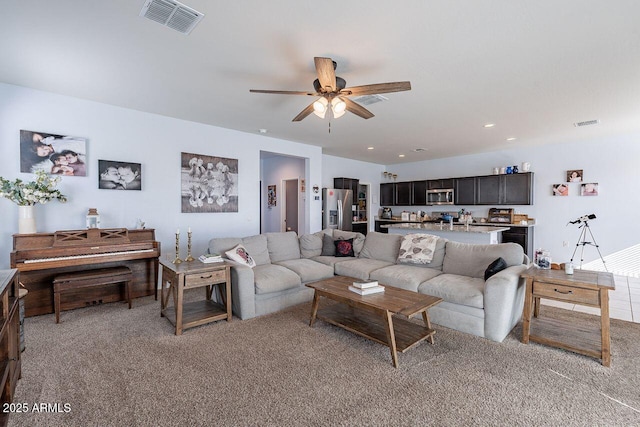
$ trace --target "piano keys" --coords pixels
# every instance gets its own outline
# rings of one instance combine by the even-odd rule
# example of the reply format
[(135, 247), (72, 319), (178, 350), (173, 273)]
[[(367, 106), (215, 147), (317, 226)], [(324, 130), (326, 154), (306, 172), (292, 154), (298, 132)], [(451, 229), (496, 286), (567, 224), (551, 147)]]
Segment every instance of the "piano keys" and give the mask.
[[(117, 266), (128, 266), (135, 276), (131, 288), (133, 298), (150, 295), (157, 295), (158, 269), (158, 259), (160, 255), (160, 242), (155, 241), (155, 231), (151, 229), (140, 229), (130, 230), (123, 228), (116, 229), (95, 229), (59, 231), (52, 233), (18, 234), (13, 235), (13, 250), (11, 254), (11, 267), (20, 270), (20, 282), (30, 291), (25, 298), (25, 315), (30, 316), (53, 313), (53, 278), (58, 274)], [(72, 309), (100, 303), (114, 302), (126, 299), (122, 287), (118, 284), (90, 289), (81, 289), (67, 294), (62, 302), (62, 309)]]

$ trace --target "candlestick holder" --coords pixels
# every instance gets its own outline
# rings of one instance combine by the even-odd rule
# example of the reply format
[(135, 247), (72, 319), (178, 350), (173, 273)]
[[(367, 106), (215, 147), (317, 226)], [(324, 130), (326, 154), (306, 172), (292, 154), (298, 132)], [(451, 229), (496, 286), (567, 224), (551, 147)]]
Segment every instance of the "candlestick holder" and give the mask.
[(182, 261), (179, 257), (179, 233), (176, 233), (175, 254), (177, 254), (176, 255), (175, 259), (171, 262), (174, 264), (178, 264), (182, 263)]
[(188, 234), (188, 247), (187, 256), (185, 259), (186, 262), (191, 262), (195, 260), (192, 256), (191, 254), (192, 244), (192, 232), (190, 231), (186, 234)]

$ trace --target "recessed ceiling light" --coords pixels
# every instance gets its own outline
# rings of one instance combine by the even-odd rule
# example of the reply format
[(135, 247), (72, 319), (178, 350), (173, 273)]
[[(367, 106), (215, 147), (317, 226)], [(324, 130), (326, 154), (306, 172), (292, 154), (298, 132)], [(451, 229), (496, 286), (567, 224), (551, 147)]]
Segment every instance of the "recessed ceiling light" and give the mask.
[(513, 141), (517, 139), (514, 137), (510, 137), (505, 140), (509, 141)]
[(375, 148), (371, 146), (372, 147), (367, 147), (368, 150), (372, 150)]
[(263, 134), (266, 134), (267, 133), (267, 129), (259, 129), (259, 132)]
[(405, 157), (405, 155), (403, 154), (399, 154), (400, 159), (401, 158)]
[(486, 128), (491, 128), (495, 126), (495, 124), (493, 123), (488, 123), (483, 126)]

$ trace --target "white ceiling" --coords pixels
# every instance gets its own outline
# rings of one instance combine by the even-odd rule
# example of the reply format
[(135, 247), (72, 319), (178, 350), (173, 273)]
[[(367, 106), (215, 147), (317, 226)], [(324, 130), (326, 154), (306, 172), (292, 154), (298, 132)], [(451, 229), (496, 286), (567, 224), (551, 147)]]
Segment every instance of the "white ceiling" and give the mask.
[[(610, 136), (640, 130), (640, 0), (549, 0), (529, 1), (497, 0), (467, 0), (345, 1), (245, 0), (235, 1), (187, 0), (182, 2), (206, 15), (189, 36), (138, 16), (145, 0), (20, 0), (2, 0), (2, 23), (0, 27), (0, 81), (157, 114), (258, 134), (260, 129), (268, 129), (267, 136), (321, 146), (324, 153), (387, 165), (511, 148)], [(411, 81), (412, 91), (387, 94), (388, 101), (368, 106), (375, 116), (367, 121), (349, 113), (335, 121), (311, 116), (296, 124), (291, 121), (313, 99), (308, 97), (249, 93), (249, 89), (312, 90), (314, 56), (329, 56), (337, 62), (337, 75), (347, 80), (347, 86), (407, 80)], [(599, 125), (574, 128), (574, 122), (599, 119)], [(496, 123), (492, 129), (483, 128), (485, 123)]]

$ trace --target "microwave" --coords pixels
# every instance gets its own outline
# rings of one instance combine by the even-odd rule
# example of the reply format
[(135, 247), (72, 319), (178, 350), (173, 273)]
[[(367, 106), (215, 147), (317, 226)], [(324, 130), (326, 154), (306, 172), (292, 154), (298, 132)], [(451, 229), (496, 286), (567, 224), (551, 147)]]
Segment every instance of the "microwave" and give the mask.
[(454, 191), (451, 187), (451, 189), (434, 189), (426, 191), (427, 201), (427, 205), (450, 205), (454, 204)]

